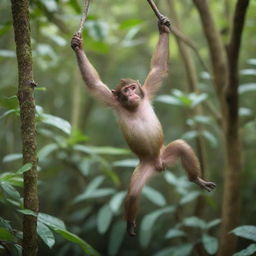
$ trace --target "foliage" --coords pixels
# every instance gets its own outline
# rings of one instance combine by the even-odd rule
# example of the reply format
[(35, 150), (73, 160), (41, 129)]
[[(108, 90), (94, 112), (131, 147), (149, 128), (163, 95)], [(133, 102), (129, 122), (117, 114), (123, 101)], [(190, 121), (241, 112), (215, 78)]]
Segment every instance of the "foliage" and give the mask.
[[(127, 237), (123, 218), (123, 203), (132, 169), (139, 163), (126, 148), (115, 123), (110, 111), (99, 106), (92, 101), (82, 87), (82, 81), (78, 73), (75, 59), (69, 45), (70, 37), (78, 28), (81, 11), (80, 2), (76, 0), (61, 1), (31, 1), (31, 19), (33, 58), (35, 71), (34, 78), (39, 85), (35, 90), (37, 109), (38, 162), (40, 209), (38, 224), (38, 233), (40, 237), (40, 248), (39, 255), (53, 255), (60, 256), (71, 255), (98, 254), (91, 248), (95, 248), (103, 255), (194, 255), (199, 243), (209, 255), (214, 255), (218, 248), (217, 240), (220, 208), (222, 199), (223, 169), (223, 148), (218, 117), (219, 107), (212, 84), (212, 75), (199, 64), (196, 56), (192, 55), (191, 60), (197, 70), (199, 93), (188, 92), (188, 85), (181, 56), (172, 34), (170, 46), (171, 52), (170, 74), (160, 94), (153, 103), (165, 130), (166, 143), (177, 138), (186, 139), (196, 149), (198, 139), (202, 139), (205, 144), (205, 153), (206, 160), (205, 175), (217, 182), (217, 192), (210, 195), (203, 193), (187, 180), (180, 167), (174, 167), (155, 178), (143, 189), (137, 226), (137, 238), (131, 239)], [(90, 7), (88, 20), (83, 33), (85, 46), (89, 56), (104, 81), (112, 88), (123, 77), (133, 77), (143, 82), (148, 72), (150, 58), (157, 40), (158, 33), (155, 18), (144, 1), (114, 1), (93, 1)], [(36, 214), (23, 208), (22, 190), (23, 182), (22, 174), (29, 169), (29, 165), (23, 166), (22, 161), (19, 126), (19, 108), (16, 94), (17, 72), (9, 2), (4, 0), (0, 4), (1, 15), (0, 20), (0, 138), (1, 142), (0, 153), (0, 254), (5, 252), (2, 242), (11, 250), (12, 255), (21, 255), (21, 227), (23, 214)], [(255, 82), (256, 66), (255, 49), (255, 3), (251, 2), (243, 40), (240, 63), (239, 109), (244, 160), (244, 171), (241, 178), (241, 192), (243, 209), (240, 220), (247, 225), (255, 225), (255, 206), (251, 203), (255, 177), (255, 145), (256, 141), (255, 96), (256, 87)], [(210, 66), (207, 49), (200, 26), (190, 26), (199, 23), (192, 1), (175, 1), (182, 23), (182, 32), (191, 39), (207, 66)], [(229, 22), (224, 12), (223, 6), (214, 1), (209, 1), (210, 6), (225, 40)], [(255, 243), (249, 245), (241, 239), (238, 255), (253, 255), (255, 251)], [(204, 212), (200, 218), (196, 214), (196, 207), (200, 197), (206, 201)], [(249, 239), (250, 229), (244, 227), (233, 232), (240, 237)], [(165, 1), (158, 1), (159, 8), (169, 15), (169, 7)], [(232, 10), (234, 3), (229, 3)]]

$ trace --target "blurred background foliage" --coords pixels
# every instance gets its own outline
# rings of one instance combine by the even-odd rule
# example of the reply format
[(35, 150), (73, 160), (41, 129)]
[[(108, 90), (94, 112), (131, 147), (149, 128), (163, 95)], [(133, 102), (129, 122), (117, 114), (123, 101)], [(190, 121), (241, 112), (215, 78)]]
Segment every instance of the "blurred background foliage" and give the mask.
[[(84, 255), (85, 251), (90, 255), (90, 247), (87, 242), (103, 255), (153, 255), (157, 256), (172, 255), (194, 255), (201, 245), (206, 255), (214, 255), (218, 248), (218, 237), (222, 196), (223, 172), (223, 155), (222, 138), (216, 118), (208, 108), (210, 104), (218, 110), (218, 106), (210, 75), (200, 63), (195, 54), (191, 52), (198, 79), (198, 93), (189, 91), (183, 63), (174, 36), (170, 36), (170, 49), (171, 55), (169, 76), (154, 103), (155, 109), (164, 128), (166, 143), (177, 138), (186, 139), (196, 150), (196, 138), (200, 137), (204, 142), (205, 176), (217, 183), (216, 192), (209, 194), (201, 191), (187, 180), (180, 165), (158, 176), (145, 187), (142, 194), (138, 219), (138, 238), (131, 238), (126, 235), (122, 204), (131, 173), (137, 162), (126, 146), (111, 111), (93, 100), (84, 88), (70, 44), (71, 35), (78, 29), (82, 3), (77, 0), (31, 0), (31, 21), (34, 75), (35, 80), (38, 84), (35, 93), (37, 113), (39, 191), (40, 203), (39, 234), (42, 239), (40, 243), (39, 255)], [(118, 83), (120, 78), (131, 77), (143, 82), (148, 71), (150, 59), (158, 37), (156, 19), (146, 1), (101, 0), (92, 2), (83, 34), (85, 48), (89, 58), (98, 70), (104, 82), (112, 88)], [(0, 240), (10, 241), (9, 248), (14, 255), (19, 255), (20, 247), (15, 242), (19, 240), (23, 214), (33, 214), (22, 209), (22, 174), (29, 166), (22, 166), (21, 146), (18, 102), (16, 97), (17, 87), (17, 69), (12, 26), (10, 1), (2, 0), (0, 4), (0, 126), (0, 172)], [(255, 225), (256, 206), (252, 201), (256, 192), (255, 152), (256, 138), (255, 100), (256, 92), (256, 55), (255, 48), (256, 16), (256, 1), (251, 1), (245, 26), (240, 62), (240, 107), (244, 168), (241, 183), (241, 225)], [(204, 62), (209, 65), (207, 46), (202, 34), (200, 21), (192, 2), (187, 0), (175, 2), (183, 32), (192, 40)], [(230, 12), (234, 7), (234, 1), (214, 0), (209, 3), (225, 41), (228, 22), (226, 14), (225, 3), (229, 2)], [(157, 1), (161, 10), (175, 23), (171, 16), (168, 1)], [(244, 248), (251, 242), (242, 238), (239, 242), (239, 250)], [(244, 236), (245, 230), (236, 231), (237, 235), (256, 241), (253, 237)], [(199, 198), (206, 199), (206, 207), (200, 209)], [(0, 253), (6, 251), (0, 243)], [(193, 110), (200, 106), (200, 113)], [(255, 234), (254, 226), (250, 226), (251, 230)], [(255, 250), (253, 243), (250, 250)]]

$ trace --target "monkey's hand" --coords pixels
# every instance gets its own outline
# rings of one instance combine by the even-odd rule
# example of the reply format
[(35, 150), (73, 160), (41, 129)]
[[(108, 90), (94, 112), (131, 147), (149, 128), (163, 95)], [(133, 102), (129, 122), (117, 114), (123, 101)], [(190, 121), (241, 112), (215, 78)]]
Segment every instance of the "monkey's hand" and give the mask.
[(170, 21), (166, 16), (162, 15), (159, 19), (158, 25), (159, 29), (159, 32), (162, 33), (169, 33), (170, 31)]
[(79, 50), (77, 49), (82, 49), (83, 47), (83, 42), (82, 38), (81, 33), (75, 33), (72, 38), (71, 42), (71, 46), (74, 51)]

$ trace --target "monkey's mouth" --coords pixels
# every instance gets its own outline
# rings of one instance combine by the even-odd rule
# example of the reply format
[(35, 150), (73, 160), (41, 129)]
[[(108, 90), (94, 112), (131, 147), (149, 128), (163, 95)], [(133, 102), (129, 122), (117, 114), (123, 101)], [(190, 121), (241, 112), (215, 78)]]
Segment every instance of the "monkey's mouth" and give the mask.
[(135, 102), (139, 100), (140, 98), (138, 95), (134, 94), (129, 96), (129, 101), (130, 101), (134, 102), (135, 100)]

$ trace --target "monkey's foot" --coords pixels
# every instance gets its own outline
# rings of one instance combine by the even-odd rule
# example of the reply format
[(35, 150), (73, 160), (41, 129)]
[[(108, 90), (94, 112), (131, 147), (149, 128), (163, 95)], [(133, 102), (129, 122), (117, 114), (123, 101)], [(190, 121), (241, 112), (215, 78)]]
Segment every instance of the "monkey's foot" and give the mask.
[(135, 231), (136, 225), (135, 221), (127, 221), (127, 233), (131, 236), (136, 236), (136, 232)]
[(216, 184), (212, 182), (208, 182), (198, 177), (197, 176), (196, 180), (193, 180), (194, 183), (198, 185), (202, 188), (208, 191), (209, 192), (211, 192), (216, 186)]

